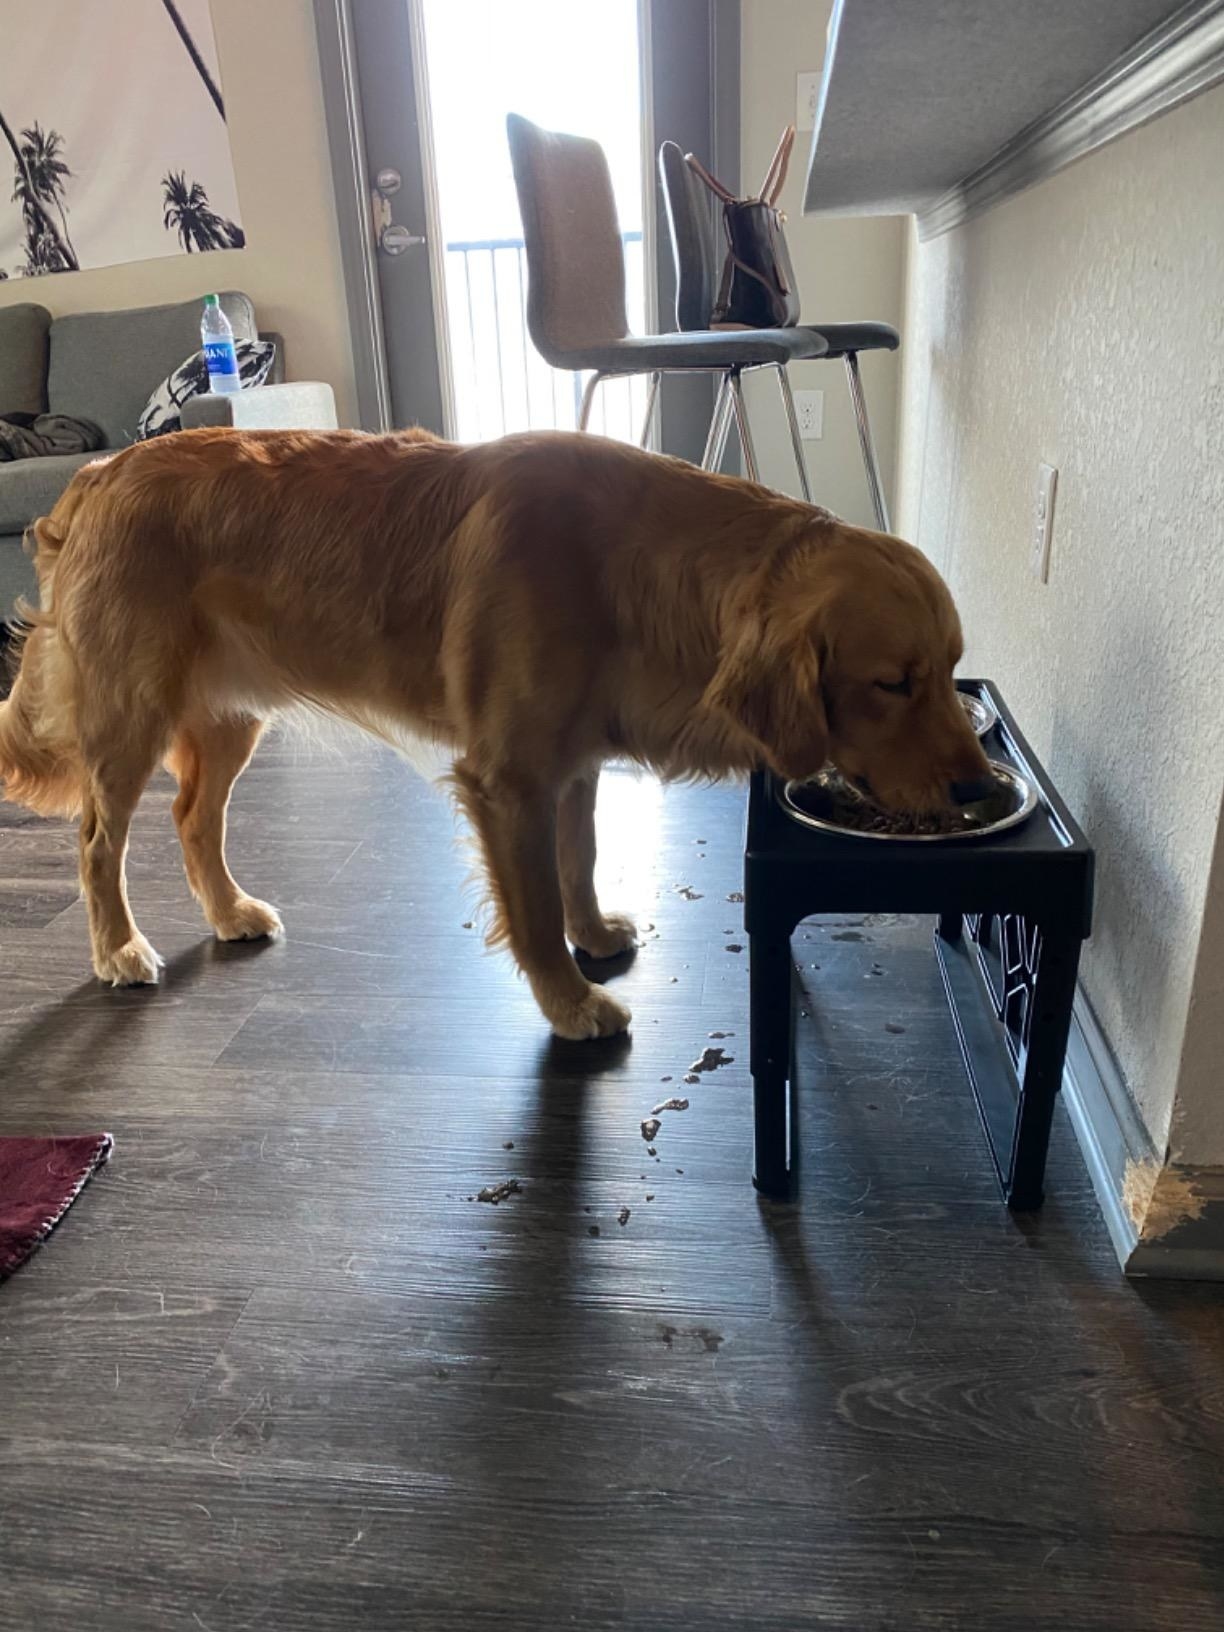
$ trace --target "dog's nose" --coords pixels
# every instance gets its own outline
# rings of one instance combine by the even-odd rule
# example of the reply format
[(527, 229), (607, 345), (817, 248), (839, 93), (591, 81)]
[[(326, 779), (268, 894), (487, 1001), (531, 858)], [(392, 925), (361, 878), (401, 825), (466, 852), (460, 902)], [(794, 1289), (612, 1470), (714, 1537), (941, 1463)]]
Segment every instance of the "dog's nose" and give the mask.
[(996, 785), (993, 776), (988, 775), (974, 779), (953, 781), (950, 785), (950, 798), (955, 805), (968, 805), (988, 798), (995, 790)]

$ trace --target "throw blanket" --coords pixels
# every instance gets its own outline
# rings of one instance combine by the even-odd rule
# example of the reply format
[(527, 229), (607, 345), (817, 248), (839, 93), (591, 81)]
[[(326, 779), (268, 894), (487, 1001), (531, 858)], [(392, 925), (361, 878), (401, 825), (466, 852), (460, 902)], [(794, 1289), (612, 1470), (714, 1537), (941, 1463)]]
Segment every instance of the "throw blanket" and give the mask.
[(21, 413), (0, 414), (0, 462), (40, 457), (90, 452), (103, 447), (104, 435), (97, 425), (87, 420), (60, 414), (33, 415)]
[(53, 1230), (94, 1171), (108, 1159), (114, 1141), (108, 1133), (77, 1136), (0, 1138), (0, 1282), (13, 1272)]

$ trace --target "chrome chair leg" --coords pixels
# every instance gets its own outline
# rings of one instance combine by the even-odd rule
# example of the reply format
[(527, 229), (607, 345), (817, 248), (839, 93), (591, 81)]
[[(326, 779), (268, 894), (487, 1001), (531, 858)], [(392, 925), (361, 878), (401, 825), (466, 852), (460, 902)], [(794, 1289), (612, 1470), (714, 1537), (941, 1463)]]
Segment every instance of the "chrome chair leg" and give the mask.
[(746, 476), (751, 482), (760, 483), (760, 477), (744, 399), (739, 371), (734, 369), (728, 376), (731, 400), (743, 456)]
[(847, 351), (845, 358), (848, 386), (859, 437), (872, 505), (878, 528), (886, 533), (892, 531), (880, 473), (876, 457), (859, 369), (857, 353)]
[(808, 503), (812, 503), (812, 496), (802, 439), (791, 386), (786, 364), (779, 364), (776, 370), (791, 437), (793, 450), (803, 499)]
[(656, 371), (650, 374), (647, 398), (644, 413), (642, 430), (639, 445), (646, 449), (649, 445), (661, 377), (661, 373)]
[(593, 407), (596, 390), (605, 377), (600, 371), (595, 371), (588, 380), (583, 392), (578, 419), (577, 428), (579, 432), (587, 431)]
[(729, 376), (725, 372), (720, 378), (700, 468), (707, 471), (716, 471), (720, 468), (730, 424), (731, 407), (729, 395)]

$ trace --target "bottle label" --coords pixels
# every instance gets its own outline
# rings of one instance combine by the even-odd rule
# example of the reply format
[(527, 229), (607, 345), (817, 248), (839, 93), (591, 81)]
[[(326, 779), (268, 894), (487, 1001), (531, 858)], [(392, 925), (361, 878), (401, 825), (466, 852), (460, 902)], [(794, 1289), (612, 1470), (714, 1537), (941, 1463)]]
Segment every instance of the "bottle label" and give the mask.
[(203, 348), (209, 374), (238, 375), (238, 368), (236, 354), (233, 342), (225, 339), (207, 341)]

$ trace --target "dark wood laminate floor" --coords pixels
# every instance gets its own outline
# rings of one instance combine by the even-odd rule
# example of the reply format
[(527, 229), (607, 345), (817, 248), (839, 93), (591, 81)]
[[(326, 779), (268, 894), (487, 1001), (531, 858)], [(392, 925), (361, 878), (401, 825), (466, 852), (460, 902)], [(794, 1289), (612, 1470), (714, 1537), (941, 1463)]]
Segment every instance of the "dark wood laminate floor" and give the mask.
[[(234, 871), (284, 910), (290, 937), (280, 946), (223, 948), (210, 943), (182, 882), (164, 783), (146, 797), (130, 862), (136, 916), (169, 961), (158, 992), (112, 993), (89, 981), (71, 831), (0, 808), (0, 1132), (112, 1129), (117, 1151), (47, 1247), (0, 1291), (0, 1627), (14, 1632), (397, 1628), (802, 1628), (1216, 1632), (1224, 1623), (1224, 1317), (1216, 1290), (1122, 1283), (1063, 1117), (1059, 1116), (1045, 1214), (1023, 1225), (1002, 1210), (947, 1021), (925, 922), (852, 919), (805, 925), (794, 945), (812, 997), (802, 1029), (804, 1194), (796, 1207), (761, 1205), (749, 1186), (746, 963), (737, 904), (743, 794), (608, 777), (600, 815), (605, 900), (638, 911), (646, 944), (617, 984), (636, 1008), (632, 1038), (587, 1048), (550, 1042), (523, 983), (480, 947), (449, 810), (390, 757), (362, 747), (324, 753), (272, 743), (240, 786), (232, 823)], [(680, 1080), (715, 1031), (735, 1061), (692, 1085)], [(677, 1092), (691, 1109), (667, 1114), (652, 1158), (638, 1121)], [(468, 1198), (512, 1174), (524, 1192), (495, 1208)]]

